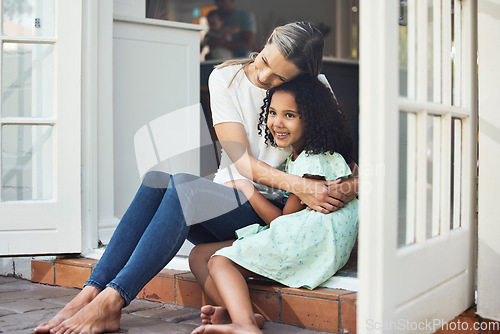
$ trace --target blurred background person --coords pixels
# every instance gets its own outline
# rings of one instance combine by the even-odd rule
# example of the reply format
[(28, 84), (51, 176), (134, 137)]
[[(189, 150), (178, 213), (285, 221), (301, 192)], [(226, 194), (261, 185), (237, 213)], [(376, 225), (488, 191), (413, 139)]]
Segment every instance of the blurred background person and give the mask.
[(224, 28), (233, 27), (238, 27), (239, 31), (231, 35), (231, 40), (214, 40), (209, 44), (210, 48), (219, 46), (223, 46), (231, 50), (232, 50), (232, 58), (238, 58), (247, 57), (253, 49), (253, 44), (255, 39), (256, 29), (256, 22), (254, 14), (246, 11), (236, 10), (235, 4), (235, 0), (215, 0), (215, 3), (221, 16), (224, 21)]
[(209, 53), (205, 56), (205, 60), (227, 60), (233, 58), (233, 51), (225, 46), (224, 47), (224, 42), (230, 41), (232, 35), (237, 34), (240, 30), (238, 26), (228, 27), (223, 26), (225, 23), (219, 10), (213, 10), (206, 15), (209, 29), (202, 42), (200, 48), (201, 52), (206, 45), (213, 45), (210, 49)]

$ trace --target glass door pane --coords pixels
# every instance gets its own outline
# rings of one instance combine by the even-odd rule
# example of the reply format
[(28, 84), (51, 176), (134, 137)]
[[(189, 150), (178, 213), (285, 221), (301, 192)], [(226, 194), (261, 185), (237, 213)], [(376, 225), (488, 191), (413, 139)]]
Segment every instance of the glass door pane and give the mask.
[(4, 125), (1, 130), (1, 141), (2, 145), (1, 160), (1, 201), (46, 200), (53, 199), (53, 163), (52, 126), (12, 125)]
[(3, 117), (49, 117), (53, 116), (54, 82), (54, 63), (53, 50), (54, 46), (49, 44), (36, 44), (4, 43), (2, 50), (2, 101), (1, 112)]
[(55, 7), (54, 0), (3, 0), (3, 21), (2, 28), (3, 34), (11, 36), (54, 36), (55, 28)]
[(415, 243), (416, 211), (416, 156), (417, 152), (416, 147), (417, 140), (416, 129), (416, 114), (400, 111), (399, 122), (399, 159), (398, 198), (398, 247), (404, 246)]

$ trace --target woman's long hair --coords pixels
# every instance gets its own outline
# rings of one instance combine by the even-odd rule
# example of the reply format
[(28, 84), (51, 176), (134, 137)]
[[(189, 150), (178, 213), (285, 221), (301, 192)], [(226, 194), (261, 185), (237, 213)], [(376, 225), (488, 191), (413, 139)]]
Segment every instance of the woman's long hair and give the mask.
[(320, 82), (317, 77), (303, 74), (288, 82), (282, 84), (267, 91), (262, 108), (259, 119), (258, 131), (261, 136), (264, 134), (266, 144), (276, 146), (273, 136), (267, 126), (267, 121), (272, 97), (276, 91), (282, 91), (292, 94), (295, 98), (299, 115), (304, 121), (305, 125), (303, 150), (308, 154), (319, 154), (328, 152), (332, 153), (336, 152), (342, 155), (349, 164), (353, 159), (352, 151), (353, 149), (353, 142), (347, 127), (346, 119), (344, 114), (339, 108), (338, 103), (330, 89)]

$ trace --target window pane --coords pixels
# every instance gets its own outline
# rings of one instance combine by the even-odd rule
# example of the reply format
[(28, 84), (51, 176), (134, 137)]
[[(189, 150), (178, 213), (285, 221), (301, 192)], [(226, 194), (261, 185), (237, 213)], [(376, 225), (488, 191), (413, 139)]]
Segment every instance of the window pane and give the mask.
[(434, 32), (433, 13), (434, 15), (433, 2), (435, 0), (428, 0), (427, 3), (427, 97), (428, 101), (433, 101), (434, 77)]
[(3, 62), (2, 73), (2, 116), (7, 117), (49, 117), (53, 115), (54, 70), (53, 45), (43, 44), (28, 44), (4, 43), (2, 53)]
[(416, 115), (411, 113), (400, 112), (399, 129), (399, 159), (398, 198), (398, 246), (402, 246), (414, 243), (415, 241), (416, 183)]
[(459, 228), (461, 225), (461, 180), (462, 172), (461, 174), (462, 160), (462, 119), (454, 118), (452, 119), (451, 140), (451, 180), (450, 199), (451, 197), (450, 214), (451, 219), (450, 224), (450, 229)]
[(408, 24), (407, 1), (405, 0), (401, 0), (400, 3), (399, 31), (399, 95), (403, 97), (408, 97)]
[(1, 129), (1, 197), (2, 201), (41, 200), (47, 200), (53, 198), (53, 161), (52, 138), (52, 126), (12, 125), (4, 125)]
[(26, 36), (54, 36), (54, 25), (55, 19), (54, 0), (3, 0), (3, 32), (5, 35)]
[(426, 237), (430, 238), (438, 235), (440, 226), (440, 205), (441, 201), (440, 196), (440, 183), (441, 153), (440, 149), (441, 139), (441, 118), (438, 116), (429, 116), (427, 119), (427, 170), (426, 217)]

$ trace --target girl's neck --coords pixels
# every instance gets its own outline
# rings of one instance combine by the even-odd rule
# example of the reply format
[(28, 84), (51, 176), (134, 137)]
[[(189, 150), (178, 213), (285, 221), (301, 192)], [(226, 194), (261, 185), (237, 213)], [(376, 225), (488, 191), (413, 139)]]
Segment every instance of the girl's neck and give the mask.
[(297, 158), (302, 152), (302, 148), (298, 150), (293, 149), (292, 161), (295, 161)]

